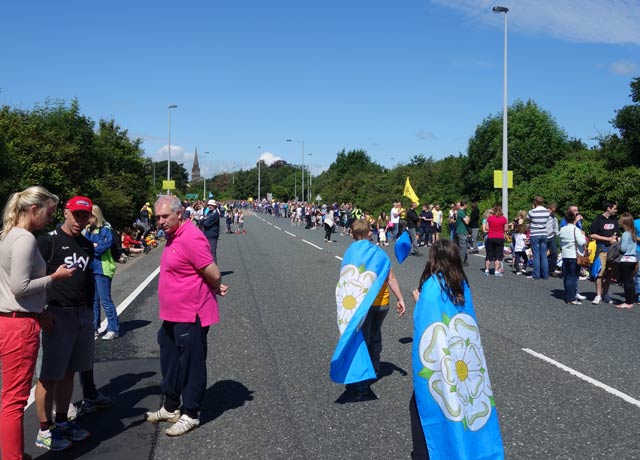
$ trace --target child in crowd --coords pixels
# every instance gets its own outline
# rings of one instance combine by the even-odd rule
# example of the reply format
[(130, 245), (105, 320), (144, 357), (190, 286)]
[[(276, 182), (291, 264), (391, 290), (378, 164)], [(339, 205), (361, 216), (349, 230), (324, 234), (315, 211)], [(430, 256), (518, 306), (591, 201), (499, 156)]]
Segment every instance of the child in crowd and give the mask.
[[(336, 290), (336, 297), (338, 309), (338, 324), (342, 340), (349, 344), (353, 343), (352, 335), (359, 329), (365, 342), (375, 376), (380, 377), (380, 356), (382, 349), (382, 325), (389, 311), (390, 293), (393, 293), (397, 300), (396, 312), (400, 316), (404, 315), (405, 309), (403, 297), (393, 271), (390, 267), (390, 261), (385, 252), (370, 242), (371, 233), (369, 223), (363, 219), (356, 219), (351, 226), (353, 241), (344, 255), (339, 281)], [(356, 382), (346, 382), (332, 373), (333, 380), (349, 384), (353, 383), (356, 396), (360, 398), (369, 395), (371, 380), (367, 379)], [(363, 284), (372, 290), (377, 287), (377, 296), (371, 300), (372, 294), (355, 297), (353, 289), (358, 289)], [(357, 312), (361, 309), (367, 309), (361, 327), (349, 327), (352, 317), (363, 314)], [(351, 359), (355, 359), (353, 353), (345, 353)], [(382, 276), (386, 277), (382, 283), (377, 279)], [(365, 299), (369, 299), (370, 304), (365, 306)], [(332, 360), (333, 367), (336, 356)], [(338, 348), (342, 348), (339, 342)]]
[(131, 228), (127, 226), (124, 230), (122, 234), (122, 246), (125, 254), (129, 255), (133, 254), (146, 253), (150, 251), (152, 247), (145, 247), (141, 241), (135, 239), (135, 233)]
[[(414, 310), (413, 373), (414, 392), (410, 404), (410, 413), (413, 448), (410, 458), (419, 459), (438, 458), (465, 459), (478, 458), (492, 459), (505, 458), (495, 404), (469, 285), (462, 264), (457, 245), (447, 240), (439, 240), (432, 245), (425, 268), (421, 276), (418, 289), (414, 290), (413, 295), (416, 305)], [(474, 404), (469, 403), (472, 393)], [(453, 416), (454, 407), (457, 413)]]
[[(514, 266), (516, 271), (516, 275), (525, 275), (528, 264), (528, 258), (526, 252), (526, 248), (529, 242), (528, 238), (526, 234), (527, 229), (525, 224), (519, 224), (515, 226), (514, 232), (512, 235), (512, 240), (514, 249)], [(524, 264), (521, 266), (521, 261)]]
[(242, 233), (246, 234), (247, 233), (245, 229), (244, 228), (244, 216), (242, 210), (238, 210), (237, 221), (237, 232), (238, 234)]
[(637, 270), (636, 239), (636, 235), (633, 217), (630, 213), (626, 212), (619, 218), (619, 226), (624, 232), (621, 238), (621, 255), (618, 263), (620, 275), (624, 290), (625, 302), (621, 304), (616, 305), (617, 308), (628, 309), (632, 308), (636, 299), (636, 295), (634, 281), (634, 277)]

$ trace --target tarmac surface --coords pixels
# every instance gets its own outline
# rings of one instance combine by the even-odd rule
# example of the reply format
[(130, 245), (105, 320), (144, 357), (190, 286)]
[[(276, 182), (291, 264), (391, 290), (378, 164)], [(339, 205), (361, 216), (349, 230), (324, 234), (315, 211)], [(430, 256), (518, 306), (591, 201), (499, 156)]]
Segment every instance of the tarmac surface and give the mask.
[[(25, 445), (29, 454), (40, 459), (240, 459), (410, 459), (411, 441), (408, 404), (411, 395), (412, 297), (425, 263), (425, 257), (410, 257), (401, 265), (393, 264), (408, 309), (402, 319), (390, 312), (383, 327), (382, 377), (373, 386), (373, 395), (365, 401), (354, 401), (328, 375), (330, 360), (338, 337), (334, 295), (341, 257), (352, 239), (334, 233), (332, 244), (323, 241), (324, 231), (292, 226), (288, 220), (247, 213), (245, 223), (248, 234), (221, 234), (218, 249), (223, 282), (231, 287), (228, 295), (220, 301), (221, 321), (209, 331), (208, 386), (199, 429), (175, 439), (163, 434), (168, 425), (154, 425), (144, 421), (144, 413), (161, 405), (157, 313), (157, 276), (137, 295), (120, 317), (122, 338), (96, 342), (95, 377), (101, 392), (118, 397), (114, 407), (78, 418), (78, 423), (92, 432), (92, 437), (64, 452), (50, 453), (33, 446), (38, 423), (33, 404), (25, 415)], [(562, 279), (534, 280), (507, 272), (503, 278), (483, 276), (484, 258), (470, 255), (467, 269), (497, 406), (507, 459), (640, 459), (640, 389), (638, 354), (640, 347), (640, 305), (631, 310), (619, 310), (608, 305), (567, 306), (562, 300)], [(119, 267), (112, 288), (118, 306), (158, 267), (162, 246)], [(579, 290), (590, 299), (595, 295), (595, 284), (581, 280)], [(611, 294), (620, 303), (622, 288), (614, 285)], [(385, 248), (395, 263), (392, 245)], [(81, 397), (76, 387), (74, 402)]]

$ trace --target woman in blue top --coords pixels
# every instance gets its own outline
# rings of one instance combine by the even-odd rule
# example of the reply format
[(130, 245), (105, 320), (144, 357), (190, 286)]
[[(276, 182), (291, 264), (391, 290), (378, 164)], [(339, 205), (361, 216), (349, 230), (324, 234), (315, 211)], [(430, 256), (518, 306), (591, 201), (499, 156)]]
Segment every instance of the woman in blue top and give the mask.
[(622, 283), (624, 288), (625, 302), (615, 306), (618, 308), (628, 309), (632, 308), (636, 297), (634, 278), (637, 269), (636, 240), (636, 235), (633, 217), (630, 213), (626, 212), (619, 218), (619, 225), (624, 231), (621, 238), (621, 254), (619, 262), (619, 270)]
[(85, 237), (93, 243), (95, 250), (95, 257), (91, 263), (95, 281), (94, 314), (94, 327), (96, 339), (99, 335), (101, 313), (100, 304), (104, 310), (107, 321), (107, 332), (102, 336), (102, 340), (113, 340), (119, 336), (119, 327), (117, 311), (111, 296), (111, 287), (112, 279), (115, 273), (116, 265), (111, 253), (112, 233), (110, 226), (105, 220), (99, 206), (93, 205), (89, 226), (85, 231)]

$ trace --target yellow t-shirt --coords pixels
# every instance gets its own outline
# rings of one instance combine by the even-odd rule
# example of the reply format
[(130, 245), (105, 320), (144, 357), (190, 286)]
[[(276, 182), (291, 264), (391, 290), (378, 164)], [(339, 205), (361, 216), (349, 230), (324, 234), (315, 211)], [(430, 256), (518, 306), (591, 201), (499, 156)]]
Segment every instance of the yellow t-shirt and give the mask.
[(388, 307), (389, 305), (390, 292), (389, 287), (387, 282), (385, 282), (374, 301), (373, 302), (372, 306), (377, 306)]

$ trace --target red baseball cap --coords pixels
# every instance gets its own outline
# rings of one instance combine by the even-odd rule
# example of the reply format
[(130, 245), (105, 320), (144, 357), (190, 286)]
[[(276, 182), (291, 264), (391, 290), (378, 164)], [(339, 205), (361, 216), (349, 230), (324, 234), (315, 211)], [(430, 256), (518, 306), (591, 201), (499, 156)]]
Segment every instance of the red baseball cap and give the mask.
[(91, 213), (92, 211), (92, 201), (88, 197), (80, 196), (74, 196), (66, 202), (65, 208), (68, 209), (72, 212), (81, 211), (85, 211)]

